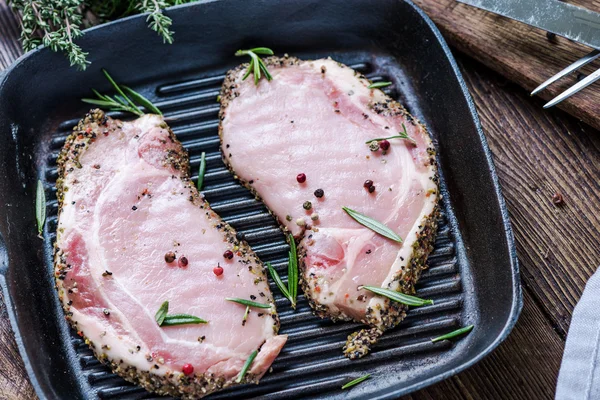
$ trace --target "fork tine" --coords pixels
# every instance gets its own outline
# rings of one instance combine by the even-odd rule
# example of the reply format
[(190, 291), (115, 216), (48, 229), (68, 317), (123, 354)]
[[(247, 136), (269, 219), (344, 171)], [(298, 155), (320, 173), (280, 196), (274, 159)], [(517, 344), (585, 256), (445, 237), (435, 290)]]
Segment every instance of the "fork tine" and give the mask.
[(557, 104), (588, 86), (596, 81), (600, 78), (600, 68), (587, 77), (574, 85), (546, 104), (544, 106), (545, 109), (553, 106)]
[(541, 91), (564, 76), (582, 67), (591, 62), (600, 56), (600, 50), (594, 50), (588, 54), (565, 68), (544, 82), (531, 92), (531, 97)]

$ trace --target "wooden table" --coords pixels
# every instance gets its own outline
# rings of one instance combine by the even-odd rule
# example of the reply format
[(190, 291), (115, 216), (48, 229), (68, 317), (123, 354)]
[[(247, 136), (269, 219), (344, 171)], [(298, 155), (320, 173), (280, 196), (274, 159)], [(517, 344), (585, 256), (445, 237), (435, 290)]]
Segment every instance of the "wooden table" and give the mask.
[[(508, 206), (516, 239), (523, 286), (524, 307), (520, 318), (510, 337), (490, 355), (471, 369), (438, 384), (407, 397), (411, 399), (552, 399), (572, 311), (582, 292), (586, 281), (600, 263), (600, 139), (600, 133), (565, 113), (557, 110), (542, 111), (542, 100), (529, 97), (525, 91), (477, 62), (461, 54), (456, 55), (477, 107), (494, 159)], [(5, 306), (0, 293), (0, 399), (32, 399), (35, 395), (24, 370), (7, 317)], [(0, 0), (0, 71), (10, 65), (21, 53), (18, 43), (18, 23), (4, 2)], [(565, 203), (556, 207), (551, 199), (558, 191), (562, 194)]]

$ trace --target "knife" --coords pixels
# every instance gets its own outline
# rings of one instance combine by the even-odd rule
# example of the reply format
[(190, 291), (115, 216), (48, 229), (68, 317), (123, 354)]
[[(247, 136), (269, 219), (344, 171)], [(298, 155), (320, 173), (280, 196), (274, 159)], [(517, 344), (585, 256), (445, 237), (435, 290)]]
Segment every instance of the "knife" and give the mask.
[(587, 45), (596, 49), (600, 49), (600, 14), (586, 9), (556, 0), (458, 0), (459, 2), (492, 12), (544, 30), (577, 42)]

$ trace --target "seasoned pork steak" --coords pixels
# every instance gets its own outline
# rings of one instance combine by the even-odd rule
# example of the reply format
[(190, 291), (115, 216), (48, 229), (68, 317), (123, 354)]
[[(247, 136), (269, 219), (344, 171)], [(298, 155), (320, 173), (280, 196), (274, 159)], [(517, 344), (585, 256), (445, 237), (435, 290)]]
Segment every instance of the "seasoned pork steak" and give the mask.
[[(154, 392), (186, 398), (197, 398), (234, 384), (245, 362), (255, 350), (260, 350), (243, 382), (256, 382), (266, 372), (286, 341), (286, 336), (277, 336), (279, 324), (274, 304), (261, 263), (247, 245), (236, 240), (234, 230), (220, 219), (201, 197), (188, 175), (188, 155), (160, 116), (146, 115), (132, 122), (123, 122), (106, 117), (101, 110), (92, 110), (77, 126), (67, 140), (59, 159), (58, 197), (60, 206), (55, 261), (56, 285), (69, 322), (86, 341), (99, 359), (124, 378)], [(169, 302), (168, 315), (185, 314), (205, 319), (208, 323), (159, 326), (155, 315), (165, 300)], [(245, 299), (271, 305), (270, 309), (253, 308), (244, 322), (245, 306), (224, 300), (229, 297)]]
[[(248, 65), (242, 65), (228, 73), (221, 91), (220, 132), (223, 157), (239, 180), (258, 195), (287, 231), (291, 232), (298, 242), (301, 284), (316, 314), (338, 320), (356, 320), (370, 325), (374, 328), (351, 337), (345, 353), (352, 358), (363, 355), (369, 343), (384, 330), (396, 325), (405, 315), (405, 307), (359, 288), (367, 284), (411, 294), (430, 253), (437, 226), (438, 204), (437, 168), (431, 140), (425, 128), (399, 104), (377, 89), (369, 89), (370, 82), (355, 71), (330, 59), (303, 61), (290, 57), (265, 59), (273, 81), (261, 80), (256, 86), (252, 79), (242, 80)], [(347, 207), (383, 223), (401, 236), (404, 242), (398, 243), (380, 235), (358, 223), (341, 208)], [(379, 146), (365, 143), (372, 139), (394, 136), (406, 131), (412, 140), (390, 139)]]

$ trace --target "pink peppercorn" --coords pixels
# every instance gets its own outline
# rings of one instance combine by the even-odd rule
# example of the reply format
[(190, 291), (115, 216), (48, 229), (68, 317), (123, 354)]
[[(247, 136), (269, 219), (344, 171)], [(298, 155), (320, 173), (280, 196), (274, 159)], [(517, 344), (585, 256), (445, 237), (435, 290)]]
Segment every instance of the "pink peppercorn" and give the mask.
[(390, 143), (389, 141), (384, 139), (379, 142), (379, 146), (383, 151), (387, 151), (390, 147)]
[(303, 173), (299, 173), (301, 174), (298, 174), (296, 178), (298, 183), (304, 183), (306, 180), (306, 175)]
[(182, 366), (182, 372), (187, 376), (191, 375), (194, 371), (194, 367), (190, 364), (189, 363)]

